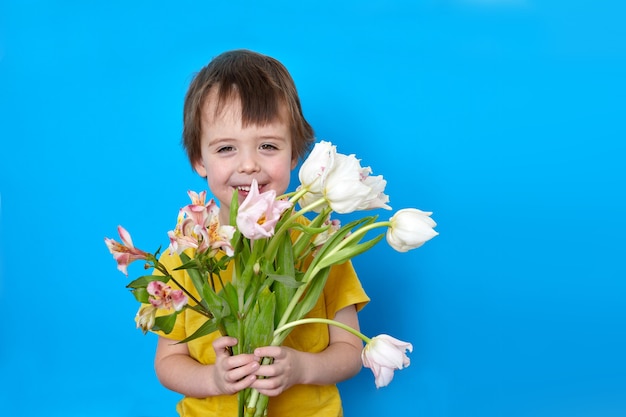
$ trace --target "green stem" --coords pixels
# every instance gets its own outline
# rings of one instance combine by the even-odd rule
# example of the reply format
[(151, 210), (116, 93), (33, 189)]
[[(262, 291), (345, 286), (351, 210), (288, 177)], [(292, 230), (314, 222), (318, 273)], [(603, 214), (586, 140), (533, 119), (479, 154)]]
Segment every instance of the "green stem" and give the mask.
[(369, 231), (379, 227), (391, 227), (391, 221), (380, 221), (361, 228), (356, 231), (348, 236), (327, 253), (326, 256), (330, 256), (342, 249), (353, 241), (360, 239), (362, 235), (363, 235)]
[(309, 192), (308, 189), (304, 188), (303, 188), (298, 191), (285, 195), (286, 196), (287, 196), (291, 194), (291, 197), (289, 198), (289, 202), (293, 204), (294, 204), (304, 195), (308, 192)]
[[(307, 270), (302, 280), (303, 285), (298, 288), (292, 297), (281, 319), (278, 324), (278, 327), (285, 325), (291, 314), (296, 306), (300, 301), (301, 296), (307, 289), (311, 280), (310, 277), (315, 275), (321, 270), (316, 266), (311, 269)], [(278, 339), (275, 335), (272, 344), (274, 346)]]
[(343, 323), (339, 322), (335, 320), (320, 318), (305, 318), (288, 323), (278, 328), (274, 332), (275, 337), (284, 331), (290, 328), (300, 325), (304, 324), (317, 323), (321, 323), (335, 326), (347, 331), (363, 340), (366, 344), (370, 342), (371, 339), (355, 329)]

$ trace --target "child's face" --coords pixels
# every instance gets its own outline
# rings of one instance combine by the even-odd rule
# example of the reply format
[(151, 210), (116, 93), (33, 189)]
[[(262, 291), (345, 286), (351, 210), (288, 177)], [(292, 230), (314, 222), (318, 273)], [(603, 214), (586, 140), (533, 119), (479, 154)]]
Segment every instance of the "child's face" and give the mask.
[[(208, 187), (220, 204), (220, 220), (222, 224), (228, 224), (231, 200), (234, 190), (238, 190), (240, 204), (247, 195), (252, 180), (257, 179), (260, 192), (275, 190), (279, 196), (286, 191), (289, 184), (291, 170), (296, 166), (297, 160), (292, 157), (292, 141), (289, 125), (282, 121), (278, 120), (263, 126), (253, 125), (242, 127), (241, 106), (239, 99), (232, 99), (224, 104), (221, 112), (215, 115), (216, 104), (215, 93), (211, 91), (202, 109), (201, 132), (201, 159), (194, 163), (194, 167), (198, 174), (207, 178)], [(280, 119), (286, 120), (286, 116)]]

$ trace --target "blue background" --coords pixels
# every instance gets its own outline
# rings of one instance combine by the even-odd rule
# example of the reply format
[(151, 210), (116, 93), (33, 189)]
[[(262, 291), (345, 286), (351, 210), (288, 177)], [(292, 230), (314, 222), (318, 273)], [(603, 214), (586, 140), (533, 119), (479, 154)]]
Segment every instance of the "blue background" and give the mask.
[(137, 307), (103, 242), (105, 236), (117, 238), (116, 225), (125, 225), (139, 247), (151, 250), (164, 243), (188, 189), (201, 189), (206, 184), (192, 172), (179, 145), (183, 96), (194, 72), (223, 50), (246, 47), (279, 58), (290, 70), (297, 84), (305, 112), (319, 139), (330, 140), (386, 177), (393, 208), (414, 207), (433, 211), (440, 236), (414, 252), (398, 255), (384, 243), (354, 262), (373, 301), (360, 313), (362, 328), (370, 335), (386, 332), (414, 344), (411, 367), (399, 372), (389, 387), (376, 390), (369, 369), (341, 385), (347, 415), (405, 415), (427, 417), (626, 416), (626, 265), (625, 144), (626, 42), (625, 9), (619, 1), (479, 0), (261, 2), (143, 1), (5, 1), (0, 1), (0, 315), (0, 413), (4, 416), (173, 416), (178, 396), (161, 387), (153, 374), (154, 337), (135, 330), (133, 319)]

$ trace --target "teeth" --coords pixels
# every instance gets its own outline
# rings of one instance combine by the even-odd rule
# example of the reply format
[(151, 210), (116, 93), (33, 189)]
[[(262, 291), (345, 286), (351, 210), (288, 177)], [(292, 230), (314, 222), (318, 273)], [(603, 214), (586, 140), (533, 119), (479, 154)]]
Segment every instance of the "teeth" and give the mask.
[[(249, 192), (251, 189), (251, 185), (241, 185), (236, 187), (238, 191), (247, 192)], [(261, 187), (259, 184), (257, 189), (260, 193)]]

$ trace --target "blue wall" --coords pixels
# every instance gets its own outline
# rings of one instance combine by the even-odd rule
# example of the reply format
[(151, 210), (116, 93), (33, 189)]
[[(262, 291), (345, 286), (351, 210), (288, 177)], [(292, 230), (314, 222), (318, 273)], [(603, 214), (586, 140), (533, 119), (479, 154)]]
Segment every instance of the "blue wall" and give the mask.
[(362, 328), (369, 334), (388, 332), (415, 345), (410, 368), (397, 373), (392, 385), (376, 391), (369, 369), (342, 385), (347, 415), (407, 415), (425, 417), (626, 416), (626, 292), (625, 113), (626, 33), (621, 2), (506, 0), (251, 2), (156, 1), (106, 2), (0, 0), (0, 325), (0, 414), (4, 416), (173, 416), (177, 396), (160, 387), (151, 369), (155, 339), (133, 328), (136, 306), (102, 241), (123, 223), (141, 248), (163, 245), (188, 189), (202, 189), (204, 182), (192, 173), (179, 145), (182, 98), (193, 73), (223, 50), (244, 47), (272, 55), (288, 66), (299, 88), (304, 109), (319, 138), (336, 142), (341, 152), (355, 154), (387, 179), (393, 208), (416, 207), (433, 211), (441, 235), (414, 253), (396, 255), (385, 243), (354, 261), (373, 300), (361, 315)]

